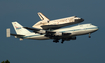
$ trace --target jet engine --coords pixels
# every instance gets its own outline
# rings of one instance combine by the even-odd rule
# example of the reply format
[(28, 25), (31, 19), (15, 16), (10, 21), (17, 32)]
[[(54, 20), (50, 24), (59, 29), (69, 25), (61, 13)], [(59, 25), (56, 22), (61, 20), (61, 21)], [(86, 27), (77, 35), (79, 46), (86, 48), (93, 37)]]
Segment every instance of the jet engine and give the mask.
[(76, 40), (76, 37), (74, 35), (73, 37), (67, 38), (64, 40), (68, 41), (72, 40)]
[(45, 34), (47, 32), (45, 30), (41, 30), (37, 32), (40, 34)]
[(57, 32), (53, 35), (58, 36), (62, 36), (63, 34), (59, 32)]
[(74, 36), (70, 38), (72, 39), (70, 40), (76, 40), (76, 37)]

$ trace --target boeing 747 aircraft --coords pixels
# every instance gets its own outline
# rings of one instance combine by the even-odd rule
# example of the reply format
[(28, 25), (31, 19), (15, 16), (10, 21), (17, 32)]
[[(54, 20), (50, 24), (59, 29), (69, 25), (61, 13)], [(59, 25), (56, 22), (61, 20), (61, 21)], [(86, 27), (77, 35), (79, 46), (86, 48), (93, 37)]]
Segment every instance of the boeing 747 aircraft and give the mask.
[(40, 29), (48, 30), (49, 29), (55, 29), (59, 28), (70, 25), (79, 23), (84, 21), (84, 19), (74, 16), (70, 17), (63, 18), (54, 20), (51, 20), (49, 19), (40, 12), (38, 14), (41, 20), (41, 21), (38, 22), (32, 26), (32, 27)]
[[(7, 29), (7, 37), (10, 37), (10, 35), (15, 36), (15, 38), (20, 38), (20, 40), (26, 39), (30, 39), (41, 40), (53, 39), (53, 42), (57, 43), (57, 41), (58, 43), (61, 38), (62, 42), (61, 43), (65, 42), (63, 41), (76, 40), (76, 36), (87, 34), (89, 34), (89, 38), (90, 38), (90, 34), (98, 30), (98, 27), (94, 25), (90, 24), (84, 24), (71, 27), (58, 29), (54, 30), (48, 30), (38, 29), (26, 27), (24, 27), (17, 22), (12, 22), (12, 24), (17, 34), (14, 34), (10, 33), (10, 29)], [(34, 31), (32, 32), (28, 31), (30, 30)]]

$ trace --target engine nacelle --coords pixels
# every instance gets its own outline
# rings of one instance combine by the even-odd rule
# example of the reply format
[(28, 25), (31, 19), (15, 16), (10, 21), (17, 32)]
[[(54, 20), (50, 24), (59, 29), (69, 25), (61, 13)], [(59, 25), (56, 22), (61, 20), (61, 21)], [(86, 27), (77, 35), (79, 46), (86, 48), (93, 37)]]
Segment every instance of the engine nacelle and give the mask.
[(47, 33), (46, 32), (45, 30), (41, 30), (39, 31), (38, 32), (38, 33), (43, 34)]
[(69, 37), (68, 39), (64, 39), (67, 41), (70, 41)]
[(58, 36), (69, 36), (71, 34), (69, 33), (65, 33), (57, 32), (53, 35)]
[(66, 41), (75, 40), (76, 40), (76, 37), (74, 35), (73, 37), (67, 38), (65, 38)]
[(62, 33), (58, 32), (57, 32), (53, 35), (58, 36), (62, 36)]
[(76, 37), (74, 36), (70, 38), (72, 39), (70, 40), (76, 40)]

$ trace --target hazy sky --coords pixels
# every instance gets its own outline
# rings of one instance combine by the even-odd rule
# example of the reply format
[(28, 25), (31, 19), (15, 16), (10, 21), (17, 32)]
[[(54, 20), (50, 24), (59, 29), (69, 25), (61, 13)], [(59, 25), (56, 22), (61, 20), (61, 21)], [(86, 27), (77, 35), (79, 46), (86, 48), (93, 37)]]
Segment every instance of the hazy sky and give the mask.
[[(0, 62), (1, 62), (8, 59), (11, 63), (105, 63), (105, 23), (105, 0), (0, 0), (0, 27), (1, 31), (0, 36)], [(77, 35), (77, 40), (65, 41), (64, 44), (58, 43), (53, 43), (53, 40), (28, 40), (26, 39), (22, 41), (13, 37), (13, 36), (9, 38), (6, 38), (6, 28), (11, 28), (11, 32), (14, 33), (16, 33), (15, 32), (11, 23), (11, 22), (16, 21), (23, 25), (24, 26), (30, 27), (40, 20), (40, 19), (37, 14), (39, 12), (41, 12), (51, 20), (67, 17), (76, 15), (77, 16), (82, 18), (86, 21), (82, 22), (82, 24), (87, 23), (91, 23), (99, 27), (99, 30), (96, 32), (92, 34), (91, 33), (92, 38), (88, 38), (88, 35), (78, 36)], [(70, 27), (69, 25), (68, 27)]]

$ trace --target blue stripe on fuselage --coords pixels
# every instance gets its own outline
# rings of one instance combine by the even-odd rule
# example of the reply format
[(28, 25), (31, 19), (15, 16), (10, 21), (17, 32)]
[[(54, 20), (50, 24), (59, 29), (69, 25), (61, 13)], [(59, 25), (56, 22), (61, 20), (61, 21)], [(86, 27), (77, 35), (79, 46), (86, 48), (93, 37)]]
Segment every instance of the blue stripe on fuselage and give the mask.
[(94, 28), (90, 28), (78, 29), (71, 30), (63, 31), (59, 31), (62, 32), (74, 31), (86, 30), (93, 29), (98, 29), (98, 27), (92, 27)]
[[(94, 28), (90, 28), (78, 29), (71, 30), (63, 31), (59, 31), (62, 33), (63, 32), (74, 31), (86, 30), (93, 29), (98, 29), (98, 27), (92, 27)], [(42, 36), (39, 34), (35, 35), (31, 35), (23, 37), (24, 38), (32, 37), (37, 36)], [(43, 35), (45, 35), (44, 33)]]

